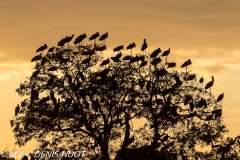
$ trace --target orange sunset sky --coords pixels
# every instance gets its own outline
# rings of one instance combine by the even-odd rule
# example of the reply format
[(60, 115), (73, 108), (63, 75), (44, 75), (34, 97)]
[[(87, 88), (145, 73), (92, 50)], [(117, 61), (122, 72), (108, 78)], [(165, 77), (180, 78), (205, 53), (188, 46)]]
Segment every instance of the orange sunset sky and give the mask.
[[(193, 64), (188, 68), (197, 75), (198, 80), (202, 75), (204, 78), (204, 85), (211, 80), (211, 76), (214, 76), (215, 81), (212, 92), (215, 97), (224, 92), (223, 107), (223, 113), (224, 121), (230, 130), (228, 136), (235, 136), (240, 135), (240, 82), (240, 12), (239, 8), (240, 4), (240, 0), (225, 1), (227, 0), (156, 0), (126, 0), (116, 1), (104, 0), (100, 1), (94, 0), (89, 1), (73, 0), (66, 1), (60, 0), (24, 1), (5, 1), (1, 0), (0, 5), (0, 151), (6, 148), (6, 143), (9, 147), (8, 150), (17, 149), (18, 151), (25, 150), (26, 152), (35, 148), (35, 142), (28, 143), (25, 147), (19, 148), (13, 145), (15, 141), (10, 124), (10, 120), (14, 115), (14, 110), (17, 104), (23, 100), (15, 91), (24, 80), (32, 74), (34, 63), (30, 62), (32, 57), (36, 55), (36, 49), (46, 43), (49, 47), (56, 46), (59, 40), (67, 36), (75, 35), (73, 40), (81, 34), (86, 33), (88, 38), (83, 43), (89, 43), (88, 39), (90, 36), (98, 31), (101, 35), (108, 31), (109, 36), (106, 40), (107, 47), (107, 51), (103, 52), (105, 57), (114, 56), (112, 49), (120, 45), (126, 46), (135, 41), (137, 47), (133, 49), (133, 53), (139, 53), (144, 37), (148, 43), (147, 54), (160, 47), (162, 51), (172, 48), (168, 60), (168, 61), (177, 63), (177, 69), (181, 71), (180, 67), (183, 62), (190, 58)], [(123, 53), (129, 53), (129, 50), (124, 50)], [(140, 125), (139, 121), (136, 125)]]

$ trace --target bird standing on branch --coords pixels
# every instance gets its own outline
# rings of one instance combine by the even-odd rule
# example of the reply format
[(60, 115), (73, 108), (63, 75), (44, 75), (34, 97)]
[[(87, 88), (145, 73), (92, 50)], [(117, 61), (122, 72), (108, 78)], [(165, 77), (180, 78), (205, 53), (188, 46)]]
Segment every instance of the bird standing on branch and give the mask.
[(132, 48), (134, 48), (135, 47), (136, 49), (136, 46), (134, 42), (128, 45), (126, 50), (130, 49), (130, 55), (132, 55)]
[(110, 62), (109, 57), (107, 60), (101, 61), (103, 62), (99, 65), (102, 66), (109, 64)]
[(170, 47), (168, 50), (164, 51), (162, 55), (160, 56), (164, 57), (165, 55), (166, 58), (165, 63), (167, 63), (167, 56), (168, 56), (170, 52)]
[(120, 50), (124, 50), (124, 48), (122, 44), (121, 46), (119, 46), (113, 49), (113, 53), (114, 52), (118, 51), (118, 54)]
[(212, 75), (212, 81), (208, 82), (205, 87), (206, 91), (209, 87), (210, 89), (210, 99), (211, 97), (211, 87), (213, 86), (214, 82), (214, 77)]
[(217, 99), (217, 102), (220, 102), (221, 100), (221, 106), (222, 104), (222, 100), (224, 97), (224, 93), (223, 93), (219, 95)]
[(142, 50), (144, 55), (144, 50), (146, 54), (146, 49), (148, 46), (146, 42), (146, 39), (144, 39), (144, 43), (142, 45), (141, 50), (141, 52)]
[(76, 38), (74, 42), (75, 45), (79, 43), (81, 43), (82, 46), (82, 41), (87, 37), (85, 33), (81, 35)]
[(15, 109), (15, 115), (16, 117), (19, 112), (20, 110), (19, 103)]
[(99, 39), (99, 41), (103, 41), (103, 45), (105, 45), (105, 40), (108, 36), (108, 32), (106, 32), (106, 33), (102, 35)]
[(188, 59), (188, 60), (184, 62), (181, 66), (181, 68), (182, 68), (186, 67), (186, 72), (187, 74), (187, 65), (188, 67), (191, 63), (192, 64), (190, 59)]
[(169, 63), (171, 62), (167, 63), (168, 67), (168, 68), (172, 68), (172, 72), (174, 69), (175, 66), (176, 68), (176, 63), (174, 62)]
[(202, 84), (201, 87), (203, 87), (203, 85), (204, 80), (202, 76), (199, 80), (200, 81), (198, 82)]
[(155, 50), (151, 53), (150, 58), (156, 58), (161, 51), (161, 49), (159, 48)]
[(41, 51), (41, 53), (46, 49), (48, 48), (47, 44), (42, 45), (44, 46), (39, 47), (36, 51), (37, 54), (39, 51)]
[(100, 36), (98, 31), (97, 33), (96, 31), (96, 33), (92, 35), (89, 39), (89, 41), (94, 40), (94, 47), (96, 43), (96, 38)]

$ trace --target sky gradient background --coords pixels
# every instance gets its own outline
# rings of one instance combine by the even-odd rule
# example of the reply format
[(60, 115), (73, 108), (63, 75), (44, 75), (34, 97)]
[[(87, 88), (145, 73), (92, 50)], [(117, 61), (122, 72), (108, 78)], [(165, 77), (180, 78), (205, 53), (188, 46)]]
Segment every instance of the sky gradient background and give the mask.
[[(34, 142), (28, 144), (20, 149), (13, 144), (15, 140), (10, 125), (10, 120), (14, 115), (14, 110), (16, 106), (24, 98), (18, 96), (15, 90), (25, 78), (31, 76), (34, 64), (30, 62), (32, 57), (36, 55), (36, 49), (46, 43), (49, 47), (56, 46), (59, 40), (67, 36), (75, 35), (73, 40), (82, 33), (86, 33), (88, 37), (83, 43), (87, 43), (90, 36), (98, 31), (101, 35), (108, 31), (109, 37), (106, 39), (107, 49), (103, 54), (107, 57), (115, 55), (111, 50), (117, 46), (122, 45), (126, 46), (134, 41), (137, 47), (133, 49), (133, 53), (139, 53), (144, 37), (148, 43), (147, 54), (160, 47), (163, 52), (171, 47), (171, 51), (167, 61), (177, 63), (177, 69), (182, 70), (180, 67), (183, 62), (190, 58), (193, 64), (189, 69), (198, 75), (198, 80), (202, 75), (204, 78), (204, 85), (211, 80), (211, 76), (215, 76), (215, 83), (212, 89), (212, 93), (216, 97), (224, 91), (225, 96), (223, 102), (223, 114), (224, 120), (230, 130), (229, 136), (233, 136), (240, 135), (239, 122), (240, 124), (240, 111), (239, 107), (240, 101), (240, 44), (240, 9), (239, 11), (240, 1), (236, 0), (229, 1), (223, 0), (180, 0), (169, 0), (165, 1), (153, 0), (150, 1), (146, 0), (130, 1), (126, 0), (116, 1), (99, 1), (95, 0), (89, 1), (80, 1), (76, 0), (64, 1), (55, 0), (47, 1), (28, 1), (1, 1), (0, 8), (0, 109), (0, 152), (9, 144), (9, 150), (15, 149), (28, 151), (34, 148)], [(129, 51), (124, 50), (123, 53), (129, 53)]]

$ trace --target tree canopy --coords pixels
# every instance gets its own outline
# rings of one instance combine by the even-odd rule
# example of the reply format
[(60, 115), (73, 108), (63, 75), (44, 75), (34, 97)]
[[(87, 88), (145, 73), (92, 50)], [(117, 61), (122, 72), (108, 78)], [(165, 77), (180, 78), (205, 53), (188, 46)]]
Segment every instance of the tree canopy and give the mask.
[[(168, 61), (167, 57), (171, 55), (170, 48), (163, 52), (158, 48), (149, 54), (145, 54), (147, 47), (145, 38), (142, 49), (143, 53), (131, 54), (135, 43), (130, 44), (127, 48), (132, 51), (120, 51), (125, 48), (121, 45), (113, 49), (115, 56), (110, 58), (104, 59), (102, 52), (107, 48), (105, 44), (106, 32), (103, 43), (96, 43), (97, 33), (88, 39), (94, 40), (94, 44), (82, 44), (86, 34), (81, 35), (74, 40), (74, 45), (69, 44), (75, 35), (67, 37), (58, 42), (57, 46), (50, 48), (46, 53), (47, 45), (41, 47), (36, 51), (40, 53), (31, 60), (35, 65), (32, 75), (15, 90), (19, 95), (28, 97), (16, 107), (15, 116), (11, 121), (11, 126), (15, 135), (17, 145), (23, 146), (32, 139), (36, 139), (39, 143), (39, 150), (86, 150), (85, 157), (95, 159), (138, 159), (150, 157), (158, 159), (176, 159), (179, 155), (182, 159), (203, 157), (216, 159), (240, 156), (237, 149), (239, 138), (223, 140), (223, 136), (228, 131), (223, 122), (222, 113), (221, 97), (217, 98), (211, 94), (211, 89), (214, 85), (214, 78), (203, 87), (203, 80), (189, 70), (192, 63), (190, 59), (182, 64), (183, 71), (175, 71), (176, 63)], [(195, 149), (197, 145), (213, 147), (210, 153), (201, 153)], [(143, 119), (147, 122), (138, 129), (134, 129), (133, 119)]]

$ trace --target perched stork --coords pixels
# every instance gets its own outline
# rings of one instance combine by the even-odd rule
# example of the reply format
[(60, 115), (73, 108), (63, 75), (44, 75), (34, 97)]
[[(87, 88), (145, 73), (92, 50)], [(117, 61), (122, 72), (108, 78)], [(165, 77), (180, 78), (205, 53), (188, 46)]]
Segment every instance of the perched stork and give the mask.
[(209, 87), (210, 89), (210, 99), (211, 97), (211, 87), (213, 86), (214, 82), (214, 77), (212, 75), (212, 81), (208, 82), (205, 87), (206, 91)]
[(156, 58), (161, 51), (161, 49), (159, 48), (155, 50), (151, 53), (150, 58)]
[(202, 76), (199, 80), (200, 81), (198, 82), (202, 84), (201, 87), (204, 87), (202, 86), (204, 81), (203, 77)]
[(59, 46), (63, 47), (66, 42), (68, 38), (67, 35), (66, 37), (62, 39), (59, 41), (57, 46)]
[(120, 53), (118, 53), (115, 57), (111, 57), (111, 59), (115, 62), (120, 62), (120, 59), (122, 55), (121, 51)]
[(19, 103), (15, 109), (15, 115), (16, 117), (19, 112), (20, 110)]
[(57, 46), (60, 46), (62, 47), (66, 44), (64, 43), (69, 43), (72, 39), (74, 35), (73, 33), (73, 35), (68, 37), (69, 36), (67, 36), (61, 40), (59, 41)]
[(73, 39), (74, 35), (73, 33), (72, 36), (66, 37), (66, 43), (68, 43)]
[(48, 53), (51, 52), (53, 52), (55, 48), (54, 46), (50, 48), (49, 47)]
[(121, 45), (113, 49), (113, 53), (114, 52), (118, 51), (118, 54), (120, 50), (124, 50), (124, 49), (123, 45)]
[(109, 57), (107, 60), (102, 61), (102, 64), (101, 62), (100, 66), (104, 66), (110, 63)]
[(130, 55), (132, 55), (132, 50), (135, 46), (136, 49), (136, 46), (134, 42), (128, 45), (126, 50), (130, 49)]
[(147, 46), (146, 39), (144, 39), (144, 43), (142, 44), (141, 51), (143, 51), (144, 54), (144, 50), (146, 54), (146, 49), (148, 45)]
[(103, 58), (103, 50), (107, 50), (106, 47), (106, 45), (101, 46), (96, 48), (96, 51), (100, 51), (100, 57)]
[(42, 57), (41, 52), (40, 54), (33, 57), (31, 61), (31, 62), (38, 61), (42, 59)]
[(98, 31), (97, 33), (96, 31), (96, 33), (92, 35), (89, 39), (89, 41), (94, 40), (94, 46), (96, 43), (96, 38), (100, 36)]
[(224, 93), (223, 93), (219, 95), (217, 99), (217, 102), (220, 102), (221, 100), (221, 106), (222, 104), (222, 100), (224, 97)]
[(79, 43), (81, 43), (82, 46), (82, 41), (87, 37), (85, 33), (83, 34), (82, 34), (75, 39), (74, 43), (75, 45)]
[(162, 57), (166, 56), (165, 64), (166, 62), (167, 64), (167, 56), (168, 56), (170, 52), (170, 47), (168, 50), (164, 51), (162, 55), (161, 54)]
[(174, 62), (169, 63), (171, 62), (167, 63), (168, 67), (168, 68), (172, 68), (173, 71), (174, 67), (176, 67), (176, 63)]
[(104, 46), (105, 44), (105, 40), (108, 36), (108, 32), (106, 32), (106, 33), (102, 35), (99, 39), (99, 41), (103, 41)]
[(192, 64), (190, 59), (188, 59), (188, 60), (184, 62), (181, 66), (181, 68), (182, 68), (186, 67), (186, 71), (187, 73), (187, 66), (191, 65)]
[(39, 51), (43, 52), (44, 50), (48, 48), (47, 44), (42, 45), (44, 46), (39, 47), (36, 51), (37, 54)]

